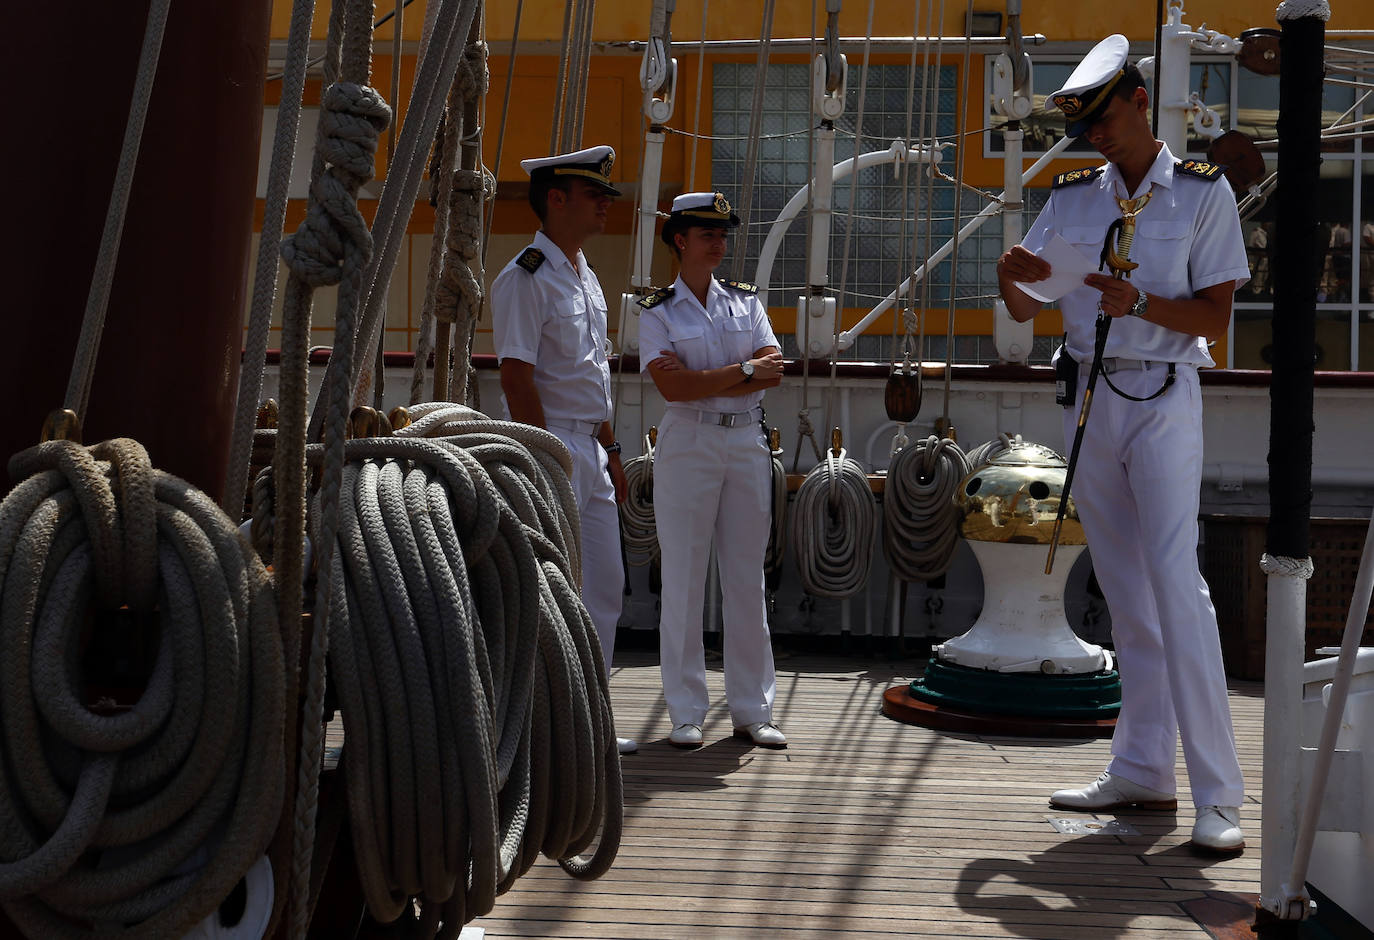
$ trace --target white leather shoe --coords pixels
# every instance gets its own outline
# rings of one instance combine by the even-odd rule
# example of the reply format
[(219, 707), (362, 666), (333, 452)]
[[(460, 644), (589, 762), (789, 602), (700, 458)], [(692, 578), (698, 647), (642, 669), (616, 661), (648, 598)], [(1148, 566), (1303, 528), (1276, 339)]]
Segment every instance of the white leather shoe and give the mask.
[(634, 739), (618, 737), (617, 742), (618, 752), (623, 755), (637, 753), (638, 745)]
[(1177, 801), (1174, 795), (1139, 785), (1123, 777), (1104, 771), (1096, 781), (1081, 789), (1070, 789), (1055, 791), (1050, 798), (1050, 805), (1055, 807), (1096, 811), (1132, 807), (1150, 810), (1176, 810)]
[(735, 737), (749, 737), (755, 745), (772, 748), (783, 748), (787, 747), (787, 741), (783, 733), (771, 722), (758, 722), (734, 729)]
[(1239, 826), (1240, 812), (1238, 807), (1208, 805), (1199, 808), (1191, 837), (1193, 846), (1209, 853), (1232, 855), (1241, 852), (1245, 846), (1243, 833)]
[(673, 746), (686, 749), (700, 747), (703, 742), (702, 728), (698, 725), (688, 723), (676, 726), (669, 736), (668, 740)]

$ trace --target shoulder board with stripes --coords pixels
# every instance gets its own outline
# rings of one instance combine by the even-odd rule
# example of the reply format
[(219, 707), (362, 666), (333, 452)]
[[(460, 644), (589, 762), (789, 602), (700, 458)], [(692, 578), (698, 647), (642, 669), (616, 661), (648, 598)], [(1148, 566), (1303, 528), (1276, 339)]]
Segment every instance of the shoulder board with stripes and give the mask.
[(749, 283), (721, 278), (717, 280), (725, 286), (748, 293), (757, 293), (758, 289), (757, 286)]
[(1075, 184), (1095, 180), (1104, 169), (1099, 166), (1078, 169), (1059, 174), (1054, 178), (1051, 189), (1056, 189)]
[(1224, 174), (1225, 166), (1209, 162), (1192, 160), (1185, 160), (1175, 164), (1175, 172), (1195, 176), (1210, 181), (1214, 181), (1220, 178)]
[(657, 289), (649, 294), (637, 301), (637, 305), (645, 309), (650, 309), (656, 306), (674, 294), (674, 288), (670, 286)]
[(539, 249), (531, 246), (525, 249), (516, 261), (517, 265), (532, 274), (545, 262), (545, 254)]

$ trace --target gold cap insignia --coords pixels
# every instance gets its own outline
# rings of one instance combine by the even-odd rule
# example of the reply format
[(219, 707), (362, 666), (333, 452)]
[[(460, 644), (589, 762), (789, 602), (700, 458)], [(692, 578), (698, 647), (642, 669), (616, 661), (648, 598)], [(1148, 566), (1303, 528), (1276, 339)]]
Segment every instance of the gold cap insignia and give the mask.
[(608, 154), (601, 162), (599, 170), (603, 177), (609, 178), (614, 162), (614, 154)]
[(714, 194), (713, 206), (714, 210), (724, 216), (728, 216), (731, 212), (731, 206), (722, 193), (718, 192)]
[(1077, 116), (1081, 112), (1083, 105), (1082, 99), (1076, 95), (1056, 95), (1053, 100), (1054, 104), (1068, 117), (1072, 118)]

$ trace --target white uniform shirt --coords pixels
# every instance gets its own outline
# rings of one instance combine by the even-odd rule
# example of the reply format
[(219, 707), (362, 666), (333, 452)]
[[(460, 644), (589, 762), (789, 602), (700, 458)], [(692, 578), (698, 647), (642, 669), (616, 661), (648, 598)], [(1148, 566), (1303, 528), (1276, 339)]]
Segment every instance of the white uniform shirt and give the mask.
[[(705, 308), (679, 276), (672, 285), (674, 294), (640, 314), (641, 371), (647, 370), (648, 364), (666, 350), (675, 354), (687, 369), (697, 371), (714, 369), (751, 359), (756, 350), (778, 344), (764, 307), (756, 293), (727, 286), (715, 278), (711, 279)], [(710, 396), (686, 402), (682, 406), (704, 411), (739, 412), (748, 410), (762, 402), (764, 389), (747, 394)]]
[(512, 259), (491, 284), (491, 298), (495, 350), (499, 359), (513, 358), (534, 365), (533, 378), (546, 419), (600, 422), (609, 419), (611, 412), (610, 373), (607, 358), (607, 309), (600, 285), (580, 250), (573, 262), (540, 230), (531, 245), (544, 254), (544, 261), (532, 274)]
[[(1249, 268), (1234, 196), (1224, 179), (1210, 180), (1175, 171), (1176, 159), (1164, 144), (1138, 190), (1128, 195), (1134, 199), (1152, 188), (1153, 198), (1137, 216), (1135, 234), (1128, 258), (1140, 265), (1130, 273), (1130, 282), (1150, 294), (1170, 299), (1190, 299), (1201, 289), (1231, 281), (1238, 287), (1249, 279)], [(1056, 188), (1022, 242), (1029, 251), (1039, 252), (1056, 232), (1089, 258), (1099, 258), (1109, 225), (1122, 214), (1115, 198), (1128, 196), (1118, 168), (1109, 163), (1096, 179)], [(1103, 356), (1194, 364), (1198, 366), (1214, 366), (1204, 337), (1177, 332), (1136, 317), (1120, 317), (1112, 325)], [(1084, 285), (1060, 299), (1069, 353), (1080, 362), (1092, 361), (1100, 291)]]

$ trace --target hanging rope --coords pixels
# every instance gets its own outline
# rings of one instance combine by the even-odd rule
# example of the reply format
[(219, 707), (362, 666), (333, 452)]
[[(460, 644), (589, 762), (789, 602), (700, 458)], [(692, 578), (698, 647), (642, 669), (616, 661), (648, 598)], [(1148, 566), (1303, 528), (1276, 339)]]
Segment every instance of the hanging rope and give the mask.
[(629, 564), (637, 566), (659, 562), (660, 556), (653, 500), (653, 472), (654, 446), (649, 435), (644, 435), (642, 454), (626, 462), (623, 467), (627, 484), (627, 499), (619, 505), (622, 541)]
[(970, 471), (970, 462), (953, 439), (931, 436), (916, 444), (905, 447), (896, 454), (889, 468), (884, 494), (884, 555), (894, 575), (904, 581), (930, 580), (944, 574), (949, 569), (959, 533), (960, 512), (954, 500), (959, 484)]
[(294, 0), (288, 35), (286, 56), (282, 76), (283, 82), (269, 166), (262, 224), (251, 299), (248, 330), (241, 370), (228, 467), (219, 505), (233, 517), (241, 512), (251, 456), (255, 419), (261, 392), (279, 265), (278, 253), (285, 222), (291, 170), (296, 150), (315, 0)]
[[(967, 108), (960, 107), (958, 115), (958, 147), (956, 157), (956, 186), (953, 193), (954, 213), (952, 236), (953, 244), (950, 255), (949, 284), (947, 306), (946, 339), (946, 361), (944, 373), (942, 416), (947, 427), (949, 424), (949, 402), (951, 394), (952, 366), (954, 355), (954, 344), (959, 258), (959, 233), (961, 229), (963, 195), (959, 188), (963, 185), (967, 144), (964, 134), (967, 122)], [(971, 50), (972, 36), (966, 34), (962, 64), (963, 91), (958, 101), (968, 102), (971, 79)], [(965, 22), (972, 23), (973, 0), (968, 0)]]
[[(84, 923), (115, 922), (123, 928), (100, 935), (139, 938), (177, 937), (210, 914), (263, 853), (277, 825), (283, 794), (284, 665), (268, 573), (214, 501), (178, 478), (154, 469), (140, 444), (120, 438), (87, 449), (69, 441), (50, 441), (12, 457), (8, 470), (19, 483), (0, 505), (0, 708), (6, 731), (0, 739), (0, 828), (5, 832), (5, 861), (0, 863), (0, 905), (26, 936), (72, 938), (93, 936)], [(142, 692), (130, 709), (91, 699), (92, 684), (108, 682), (84, 656), (82, 634), (94, 628), (93, 644), (112, 640), (127, 649), (153, 643), (157, 650)], [(187, 860), (201, 847), (209, 856), (202, 868), (188, 871)]]
[(810, 595), (840, 598), (848, 597), (858, 592), (866, 582), (871, 564), (874, 530), (877, 513), (876, 502), (862, 467), (842, 449), (827, 448), (824, 460), (809, 472), (798, 490), (791, 514), (791, 544), (804, 591)]
[(84, 423), (119, 250), (126, 213), (141, 144), (142, 135), (157, 69), (170, 0), (152, 0), (148, 13), (129, 115), (97, 256), (76, 353), (65, 396), (65, 407), (75, 412), (79, 422)]
[(769, 537), (763, 564), (766, 584), (773, 590), (780, 581), (785, 554), (787, 537), (787, 510), (788, 496), (786, 471), (779, 458), (783, 452), (780, 448), (771, 450), (771, 476), (772, 494)]

